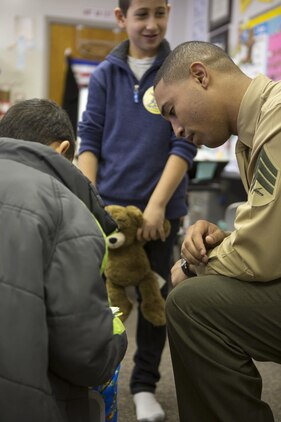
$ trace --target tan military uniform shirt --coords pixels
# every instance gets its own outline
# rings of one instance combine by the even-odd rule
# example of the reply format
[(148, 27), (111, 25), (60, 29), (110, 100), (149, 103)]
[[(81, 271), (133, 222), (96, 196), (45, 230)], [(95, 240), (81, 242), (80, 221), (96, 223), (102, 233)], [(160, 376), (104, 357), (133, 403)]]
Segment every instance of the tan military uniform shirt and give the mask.
[(238, 208), (235, 223), (235, 229), (220, 245), (209, 251), (209, 262), (205, 267), (197, 269), (199, 274), (220, 274), (248, 281), (260, 281), (264, 282), (281, 278), (281, 185), (280, 181), (281, 161), (281, 82), (273, 82), (262, 74), (253, 79), (244, 96), (240, 108), (238, 118), (238, 139), (236, 147), (236, 153), (241, 177), (249, 198), (246, 203)]

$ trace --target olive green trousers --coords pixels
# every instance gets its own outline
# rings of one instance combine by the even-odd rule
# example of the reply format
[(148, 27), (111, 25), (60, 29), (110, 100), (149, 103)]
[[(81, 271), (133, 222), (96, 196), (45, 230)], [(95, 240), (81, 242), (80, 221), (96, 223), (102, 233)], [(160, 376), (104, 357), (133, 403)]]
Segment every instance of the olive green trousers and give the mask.
[(200, 276), (188, 279), (172, 290), (168, 297), (166, 305), (168, 335), (174, 372), (179, 412), (181, 422), (270, 422), (274, 420), (270, 406), (261, 400), (262, 380), (253, 360), (281, 363), (281, 281), (252, 283), (226, 277), (225, 276)]

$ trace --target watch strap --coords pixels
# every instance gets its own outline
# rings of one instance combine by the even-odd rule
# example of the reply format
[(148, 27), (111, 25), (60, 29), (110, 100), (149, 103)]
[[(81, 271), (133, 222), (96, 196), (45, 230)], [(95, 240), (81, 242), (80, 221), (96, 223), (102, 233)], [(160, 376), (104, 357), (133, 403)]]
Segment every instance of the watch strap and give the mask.
[(181, 268), (184, 273), (188, 278), (196, 276), (196, 274), (189, 269), (189, 265), (185, 259), (183, 258), (181, 258)]

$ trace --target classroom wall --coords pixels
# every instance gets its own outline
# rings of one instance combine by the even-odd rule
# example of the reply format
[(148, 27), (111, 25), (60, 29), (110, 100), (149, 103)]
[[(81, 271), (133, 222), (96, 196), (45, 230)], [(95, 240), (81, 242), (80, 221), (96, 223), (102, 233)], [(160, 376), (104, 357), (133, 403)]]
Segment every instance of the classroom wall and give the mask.
[[(116, 1), (110, 0), (47, 0), (0, 0), (6, 2), (1, 9), (0, 20), (0, 84), (7, 83), (13, 86), (13, 91), (22, 92), (24, 96), (28, 97), (39, 96), (47, 96), (47, 82), (48, 40), (47, 33), (49, 20), (71, 21), (79, 23), (95, 23), (91, 13), (93, 8), (114, 9)], [(19, 38), (16, 29), (16, 17), (27, 18), (32, 21), (32, 40), (23, 42)], [(97, 20), (97, 25), (113, 25), (113, 23), (105, 20)]]
[[(48, 88), (47, 84), (48, 42), (47, 32), (49, 20), (59, 20), (69, 22), (81, 23), (112, 27), (115, 23), (113, 17), (106, 19), (102, 17), (97, 19), (93, 15), (94, 9), (99, 8), (110, 10), (117, 6), (117, 0), (4, 0), (0, 0), (0, 89), (4, 86), (12, 87), (13, 98), (22, 97), (26, 98), (47, 96)], [(170, 0), (172, 6), (167, 36), (172, 48), (181, 42), (192, 39), (208, 40), (208, 0)], [(281, 2), (276, 0), (269, 1), (253, 0), (241, 18), (240, 11), (240, 0), (233, 0), (232, 21), (229, 27), (230, 45), (234, 47), (237, 40), (237, 31), (239, 20), (244, 20), (277, 5), (281, 5)], [(31, 34), (31, 39), (23, 40), (18, 34), (19, 23), (23, 25), (26, 32)]]
[[(12, 97), (43, 97), (47, 95), (48, 89), (47, 85), (48, 41), (48, 21), (60, 21), (90, 24), (109, 27), (115, 26), (115, 21), (113, 15), (109, 18), (95, 18), (94, 13), (95, 9), (100, 8), (111, 12), (117, 5), (117, 0), (44, 0), (0, 0), (1, 11), (0, 16), (0, 87), (12, 87)], [(188, 0), (171, 0), (172, 5), (170, 25), (167, 37), (173, 46), (186, 39), (186, 19)], [(31, 33), (32, 40), (23, 40), (19, 37), (20, 25), (25, 26), (24, 30)], [(32, 26), (30, 32), (28, 26)]]

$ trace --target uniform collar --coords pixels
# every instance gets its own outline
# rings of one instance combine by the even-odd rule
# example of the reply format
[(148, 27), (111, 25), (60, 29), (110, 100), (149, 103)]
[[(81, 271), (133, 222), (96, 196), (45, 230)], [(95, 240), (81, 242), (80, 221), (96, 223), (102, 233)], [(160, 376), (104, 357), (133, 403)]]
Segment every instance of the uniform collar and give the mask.
[(262, 106), (266, 99), (268, 95), (267, 86), (273, 82), (267, 77), (261, 74), (252, 80), (242, 100), (239, 111), (237, 120), (238, 134), (239, 141), (248, 147), (252, 149), (252, 145), (255, 132), (256, 125), (259, 118)]

